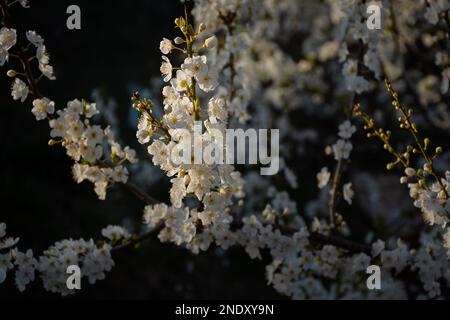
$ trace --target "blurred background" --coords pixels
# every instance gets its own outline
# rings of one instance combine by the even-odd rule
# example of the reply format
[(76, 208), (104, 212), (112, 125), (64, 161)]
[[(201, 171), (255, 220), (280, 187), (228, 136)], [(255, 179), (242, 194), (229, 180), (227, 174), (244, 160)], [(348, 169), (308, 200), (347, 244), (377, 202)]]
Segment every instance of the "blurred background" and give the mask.
[[(35, 30), (44, 38), (57, 79), (53, 81), (44, 80), (40, 83), (43, 93), (62, 107), (70, 100), (77, 98), (90, 98), (95, 88), (98, 95), (114, 98), (121, 140), (137, 148), (130, 97), (135, 89), (152, 90), (152, 77), (159, 76), (160, 58), (159, 43), (162, 37), (171, 38), (175, 32), (172, 21), (183, 12), (183, 5), (177, 0), (90, 1), (34, 0), (28, 10), (17, 7), (12, 11), (15, 25), (20, 26), (19, 36), (23, 37), (26, 30)], [(100, 239), (100, 229), (110, 224), (140, 225), (143, 203), (115, 186), (104, 201), (98, 200), (90, 183), (75, 184), (71, 175), (71, 162), (61, 147), (48, 147), (49, 131), (47, 123), (35, 121), (29, 101), (23, 105), (12, 100), (9, 91), (11, 80), (2, 72), (0, 80), (0, 221), (6, 222), (8, 234), (20, 237), (20, 249), (32, 248), (36, 256), (56, 241), (66, 238)], [(198, 256), (175, 246), (161, 243), (154, 237), (140, 248), (120, 251), (114, 255), (116, 265), (103, 281), (91, 286), (85, 283), (81, 292), (69, 299), (102, 298), (156, 299), (207, 298), (233, 299), (248, 298), (282, 298), (265, 283), (264, 264), (250, 259), (241, 248), (225, 252), (213, 249)], [(31, 284), (24, 293), (19, 293), (13, 282), (14, 277), (9, 277), (0, 287), (0, 298), (59, 298), (59, 295), (45, 292), (39, 279)], [(66, 25), (66, 7), (75, 3), (81, 7), (81, 30), (67, 30)], [(158, 199), (167, 200), (168, 180), (162, 179), (158, 189), (148, 191)]]

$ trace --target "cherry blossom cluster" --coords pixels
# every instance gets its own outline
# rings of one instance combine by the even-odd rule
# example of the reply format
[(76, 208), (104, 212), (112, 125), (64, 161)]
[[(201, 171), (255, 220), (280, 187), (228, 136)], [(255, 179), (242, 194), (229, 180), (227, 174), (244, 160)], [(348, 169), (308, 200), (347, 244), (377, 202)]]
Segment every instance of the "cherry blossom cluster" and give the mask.
[[(128, 179), (128, 169), (123, 165), (127, 162), (133, 163), (137, 162), (136, 152), (128, 146), (122, 147), (115, 139), (110, 127), (103, 128), (99, 125), (91, 123), (91, 118), (98, 113), (95, 103), (90, 103), (84, 100), (75, 99), (67, 103), (67, 107), (56, 111), (55, 102), (46, 97), (40, 97), (37, 92), (31, 92), (34, 96), (32, 112), (37, 120), (48, 120), (51, 130), (50, 134), (51, 138), (49, 145), (61, 144), (66, 150), (67, 155), (75, 161), (72, 172), (77, 183), (87, 180), (94, 184), (96, 193), (100, 199), (105, 200), (107, 188), (115, 182), (126, 183)], [(49, 63), (49, 57), (45, 47), (43, 38), (34, 31), (29, 31), (25, 34), (27, 39), (36, 49), (36, 57), (40, 72), (50, 80), (54, 80), (53, 68)], [(11, 88), (11, 95), (14, 100), (19, 100), (23, 103), (30, 93), (29, 86), (20, 78), (16, 77)], [(16, 31), (12, 29), (2, 28), (0, 42), (5, 49), (9, 49), (16, 43)], [(31, 79), (25, 73), (21, 73), (31, 85), (35, 85), (35, 79)], [(14, 77), (19, 75), (18, 71), (10, 70), (7, 75)]]
[(6, 223), (0, 223), (0, 283), (4, 282), (7, 276), (7, 272), (10, 270), (15, 270), (15, 284), (20, 291), (24, 291), (27, 285), (35, 279), (35, 269), (37, 268), (38, 264), (37, 260), (33, 257), (33, 252), (29, 248), (25, 253), (17, 250), (16, 246), (20, 238), (6, 237)]
[[(435, 259), (444, 267), (448, 264), (441, 252), (430, 253), (424, 248), (410, 251), (400, 239), (389, 250), (385, 248), (385, 243), (380, 240), (374, 242), (370, 252), (351, 255), (347, 252), (332, 245), (316, 246), (309, 240), (310, 232), (329, 234), (332, 228), (326, 221), (315, 218), (309, 229), (297, 214), (295, 203), (291, 202), (286, 193), (271, 189), (273, 200), (258, 216), (252, 215), (243, 217), (241, 222), (233, 223), (233, 217), (212, 198), (204, 196), (203, 201), (205, 206), (203, 211), (186, 207), (182, 208), (160, 204), (145, 207), (144, 222), (153, 228), (163, 225), (158, 237), (163, 242), (171, 241), (178, 245), (183, 245), (195, 253), (206, 250), (214, 243), (226, 250), (233, 245), (243, 246), (251, 258), (261, 258), (261, 250), (268, 250), (274, 262), (267, 266), (267, 281), (279, 292), (297, 299), (352, 298), (406, 298), (406, 293), (400, 282), (393, 277), (408, 267), (413, 270), (424, 269), (421, 260), (426, 251), (430, 260)], [(381, 261), (389, 276), (383, 280), (383, 285), (389, 289), (377, 295), (368, 291), (364, 282), (366, 269), (376, 258)], [(337, 161), (348, 158), (353, 146), (349, 140), (357, 129), (348, 120), (339, 125), (339, 141), (329, 148)], [(164, 148), (165, 144), (157, 140), (149, 148), (154, 163), (168, 172), (174, 169), (170, 161), (171, 149)], [(446, 272), (438, 271), (431, 276), (421, 272), (421, 278), (425, 289), (432, 298), (440, 293), (440, 284), (436, 281), (446, 277)], [(351, 182), (343, 185), (343, 198), (351, 204), (353, 195)], [(327, 186), (330, 176), (325, 168), (318, 177), (320, 187)], [(323, 278), (339, 280), (341, 287), (328, 287), (323, 285)], [(147, 101), (138, 99), (136, 109), (145, 110), (152, 104)], [(340, 230), (345, 230), (345, 223), (338, 214), (336, 223)], [(167, 122), (165, 124), (170, 137), (174, 136), (174, 131)], [(144, 127), (146, 137), (157, 130)], [(156, 123), (151, 115), (146, 118), (149, 124)], [(150, 149), (157, 142), (160, 148), (155, 151)], [(157, 122), (156, 129), (162, 125)], [(143, 136), (139, 130), (138, 138)], [(207, 114), (211, 115), (209, 107)], [(285, 234), (286, 229), (291, 232)]]
[[(402, 80), (400, 77), (405, 71), (396, 50), (406, 50), (399, 45), (408, 47), (412, 42), (411, 35), (418, 37), (420, 33), (411, 31), (410, 24), (404, 22), (413, 20), (422, 25), (421, 18), (426, 10), (431, 10), (422, 3), (414, 2), (388, 4), (377, 2), (382, 9), (383, 21), (382, 30), (369, 30), (365, 24), (366, 10), (367, 4), (360, 1), (331, 1), (324, 3), (315, 3), (301, 4), (297, 1), (235, 1), (213, 2), (199, 0), (193, 12), (197, 19), (204, 19), (206, 11), (209, 19), (205, 22), (219, 33), (228, 29), (230, 19), (234, 31), (244, 36), (249, 51), (241, 50), (241, 54), (233, 63), (243, 66), (243, 76), (247, 78), (244, 82), (253, 84), (246, 89), (252, 104), (259, 105), (271, 105), (275, 108), (289, 109), (290, 104), (308, 106), (307, 112), (318, 112), (325, 113), (332, 110), (333, 105), (320, 106), (320, 110), (313, 107), (322, 103), (320, 95), (306, 94), (313, 88), (315, 92), (329, 92), (324, 76), (327, 66), (336, 60), (342, 67), (344, 90), (337, 86), (336, 97), (346, 92), (353, 94), (361, 94), (375, 88), (376, 82), (386, 75), (410, 86), (411, 79)], [(287, 127), (291, 145), (293, 137), (300, 142), (317, 139), (314, 133), (308, 130), (300, 131), (290, 126), (288, 113), (271, 112), (264, 108), (256, 108), (252, 115), (253, 125), (276, 123), (281, 127)], [(308, 31), (313, 29), (304, 48), (306, 58), (296, 62), (282, 50), (279, 44), (284, 36), (295, 30)], [(437, 104), (442, 97), (435, 89), (437, 81), (433, 75), (428, 82), (419, 81), (416, 89), (424, 102), (430, 101)], [(351, 148), (350, 142), (342, 138), (329, 151), (338, 158), (347, 158)], [(325, 166), (318, 176), (319, 187), (323, 188), (330, 182), (331, 174)], [(442, 36), (432, 37), (426, 34), (422, 41), (428, 40), (427, 47), (436, 48), (443, 41)], [(444, 125), (448, 112), (441, 103), (438, 116), (432, 115), (434, 120)], [(436, 65), (448, 65), (447, 55), (441, 50), (436, 53)], [(351, 184), (347, 183), (343, 188), (344, 199), (350, 202), (353, 195)], [(262, 199), (252, 192), (253, 199), (246, 199), (246, 202), (258, 203)], [(317, 12), (325, 13), (329, 11), (329, 20), (325, 17), (317, 18)], [(435, 209), (442, 213), (442, 199)], [(253, 175), (247, 175), (256, 179), (255, 185), (262, 182)], [(353, 127), (348, 123), (342, 125), (343, 129)], [(424, 193), (427, 199), (431, 197), (429, 191)], [(437, 2), (430, 7), (437, 7), (442, 5)], [(258, 83), (262, 84), (264, 90), (260, 90)], [(246, 184), (253, 182), (246, 177)], [(276, 37), (277, 42), (272, 41), (271, 37)], [(396, 33), (391, 32), (392, 28), (396, 29)], [(338, 32), (330, 31), (334, 27)], [(430, 292), (428, 283), (426, 290)], [(280, 15), (284, 19), (277, 19)], [(318, 97), (311, 101), (311, 97)], [(445, 75), (443, 81), (445, 87)]]
[(17, 39), (16, 30), (14, 29), (4, 27), (0, 29), (0, 66), (2, 66), (7, 62), (9, 58), (9, 54), (8, 52), (16, 43), (16, 37)]
[(48, 291), (58, 293), (64, 296), (75, 293), (67, 287), (68, 267), (74, 265), (80, 267), (82, 277), (86, 278), (90, 284), (94, 284), (98, 280), (103, 280), (105, 277), (105, 273), (110, 271), (114, 265), (111, 255), (111, 250), (115, 244), (125, 241), (131, 237), (128, 231), (122, 227), (111, 225), (102, 230), (102, 234), (108, 241), (98, 244), (91, 239), (88, 241), (82, 239), (76, 240), (70, 239), (59, 241), (43, 252), (42, 256), (34, 258), (31, 248), (24, 252), (19, 251), (17, 247), (19, 239), (17, 238), (6, 237), (6, 223), (0, 223), (0, 284), (4, 282), (8, 272), (15, 272), (14, 280), (17, 287), (20, 291), (24, 291), (27, 285), (35, 280), (35, 273), (38, 272), (44, 287)]
[(69, 239), (57, 242), (46, 250), (39, 259), (39, 265), (38, 269), (45, 289), (51, 292), (59, 293), (63, 296), (73, 294), (74, 290), (67, 288), (67, 280), (68, 276), (67, 271), (68, 267), (74, 265), (79, 266), (81, 271), (81, 275), (86, 278), (90, 284), (94, 284), (98, 280), (104, 280), (106, 272), (110, 271), (114, 265), (111, 255), (111, 245), (107, 243), (100, 245), (96, 245), (93, 240), (86, 241), (82, 239), (76, 240)]
[[(176, 20), (176, 24), (183, 34), (184, 39), (175, 38), (173, 42), (167, 38), (161, 41), (160, 48), (163, 55), (175, 50), (180, 51), (186, 56), (173, 79), (171, 61), (164, 55), (161, 71), (165, 81), (171, 83), (163, 88), (164, 104), (164, 116), (160, 120), (153, 118), (151, 101), (134, 96), (135, 108), (141, 112), (137, 135), (139, 142), (144, 143), (151, 141), (148, 150), (154, 164), (160, 167), (171, 179), (172, 186), (170, 191), (171, 207), (161, 204), (145, 207), (144, 221), (153, 227), (163, 223), (164, 227), (159, 234), (160, 241), (172, 241), (179, 245), (184, 244), (194, 252), (207, 249), (213, 239), (226, 249), (235, 240), (227, 235), (233, 218), (229, 211), (233, 196), (238, 199), (243, 197), (242, 178), (232, 165), (224, 164), (215, 164), (213, 154), (211, 154), (211, 160), (201, 164), (175, 164), (172, 155), (177, 152), (178, 147), (184, 145), (201, 145), (205, 149), (224, 148), (217, 136), (217, 132), (223, 134), (226, 128), (228, 119), (228, 107), (219, 93), (209, 98), (206, 111), (202, 109), (200, 99), (197, 95), (198, 89), (205, 93), (213, 91), (218, 85), (218, 71), (214, 65), (208, 63), (208, 58), (200, 53), (202, 48), (209, 50), (215, 48), (217, 41), (214, 35), (202, 40), (202, 34), (206, 32), (206, 25), (200, 24), (197, 33), (185, 18), (181, 17)], [(202, 123), (207, 130), (200, 133), (199, 141), (191, 141), (194, 125), (196, 121)], [(195, 209), (184, 208), (183, 200), (192, 195), (199, 203)], [(163, 136), (158, 136), (159, 131)]]
[[(313, 241), (307, 227), (302, 227), (289, 235), (284, 234), (263, 216), (259, 219), (254, 216), (243, 220), (244, 224), (241, 235), (251, 240), (252, 245), (247, 247), (246, 251), (254, 258), (259, 256), (259, 249), (268, 248), (273, 259), (272, 263), (266, 267), (268, 283), (281, 293), (296, 299), (407, 299), (406, 289), (401, 281), (396, 278), (403, 272), (409, 270), (418, 273), (424, 289), (430, 298), (441, 295), (442, 281), (447, 287), (450, 282), (449, 264), (446, 252), (443, 248), (437, 233), (428, 234), (422, 233), (420, 246), (415, 249), (409, 249), (405, 243), (399, 239), (390, 239), (388, 244), (381, 240), (373, 242), (368, 252), (352, 253), (332, 245), (317, 246)], [(383, 274), (383, 290), (375, 291), (367, 290), (365, 283), (367, 266), (377, 264), (381, 265)], [(310, 229), (319, 228), (325, 233), (330, 232), (326, 222), (320, 223), (314, 222)], [(324, 279), (339, 283), (339, 285), (326, 285)], [(419, 294), (416, 298), (426, 298), (426, 296)]]
[[(327, 154), (333, 155), (335, 160), (338, 162), (332, 183), (332, 186), (330, 192), (330, 196), (334, 198), (337, 196), (337, 192), (336, 188), (340, 181), (338, 181), (342, 164), (342, 161), (348, 161), (351, 152), (353, 148), (353, 146), (350, 140), (353, 134), (356, 132), (356, 127), (348, 120), (346, 120), (338, 126), (339, 131), (338, 134), (339, 138), (336, 143), (331, 146), (327, 146), (325, 150)], [(330, 182), (331, 174), (327, 167), (323, 167), (316, 175), (319, 189), (322, 189), (328, 186)], [(342, 194), (345, 201), (351, 205), (354, 194), (352, 187), (352, 183), (349, 182), (342, 185)]]
[(128, 169), (123, 165), (126, 161), (133, 163), (137, 161), (135, 151), (127, 146), (124, 149), (115, 139), (113, 133), (109, 126), (105, 129), (98, 125), (91, 124), (90, 119), (97, 111), (94, 103), (89, 103), (75, 99), (68, 102), (67, 107), (57, 112), (58, 116), (48, 122), (52, 129), (50, 133), (51, 137), (50, 144), (61, 143), (66, 149), (67, 155), (75, 161), (72, 170), (73, 176), (77, 183), (87, 180), (91, 182), (95, 185), (95, 191), (99, 198), (104, 200), (106, 196), (106, 191), (109, 186), (115, 182), (126, 183), (128, 179)]
[(245, 73), (245, 58), (251, 51), (249, 35), (236, 22), (248, 16), (250, 8), (246, 2), (242, 1), (226, 2), (218, 2), (198, 3), (194, 8), (192, 13), (197, 21), (202, 21), (207, 25), (211, 33), (215, 33), (224, 32), (225, 36), (222, 37), (216, 46), (207, 52), (208, 59), (213, 63), (221, 70), (222, 80), (217, 95), (223, 99), (228, 113), (229, 121), (232, 122), (235, 120), (242, 124), (247, 122), (250, 118), (247, 110), (250, 100), (249, 91), (251, 91), (251, 84)]

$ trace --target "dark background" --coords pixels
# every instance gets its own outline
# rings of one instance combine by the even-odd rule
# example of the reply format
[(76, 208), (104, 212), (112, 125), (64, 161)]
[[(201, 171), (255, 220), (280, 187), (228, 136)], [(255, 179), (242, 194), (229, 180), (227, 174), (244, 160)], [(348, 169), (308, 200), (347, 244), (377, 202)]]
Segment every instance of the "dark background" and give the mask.
[[(12, 11), (14, 23), (22, 40), (26, 30), (36, 30), (44, 39), (58, 80), (52, 81), (42, 80), (40, 86), (44, 95), (50, 97), (61, 108), (69, 100), (77, 98), (89, 98), (95, 87), (117, 99), (120, 128), (129, 145), (135, 143), (134, 131), (128, 124), (131, 91), (130, 82), (142, 87), (149, 87), (151, 77), (159, 74), (160, 58), (159, 43), (162, 37), (170, 38), (174, 35), (173, 20), (184, 11), (178, 0), (89, 1), (34, 0), (29, 10), (16, 6)], [(32, 248), (36, 256), (56, 241), (67, 238), (101, 238), (100, 230), (108, 224), (121, 224), (126, 217), (131, 224), (140, 225), (143, 204), (116, 186), (110, 191), (105, 201), (98, 201), (90, 183), (75, 184), (71, 176), (70, 169), (72, 163), (61, 147), (48, 147), (49, 129), (46, 120), (37, 123), (32, 113), (30, 98), (23, 104), (13, 101), (8, 90), (12, 79), (5, 77), (6, 68), (2, 67), (0, 78), (0, 202), (0, 221), (6, 222), (8, 235), (21, 237), (19, 249)], [(213, 249), (197, 257), (186, 250), (165, 244), (154, 238), (140, 248), (121, 251), (114, 255), (116, 265), (103, 281), (97, 282), (94, 286), (84, 283), (81, 292), (70, 298), (249, 298), (282, 298), (264, 282), (264, 263), (249, 259), (242, 249), (231, 249), (227, 253)], [(56, 294), (47, 293), (38, 279), (22, 294), (15, 287), (11, 272), (4, 284), (0, 285), (0, 298), (59, 298)], [(80, 5), (82, 30), (71, 30), (66, 29), (66, 8), (72, 4)], [(148, 191), (163, 200), (167, 196), (166, 187)]]

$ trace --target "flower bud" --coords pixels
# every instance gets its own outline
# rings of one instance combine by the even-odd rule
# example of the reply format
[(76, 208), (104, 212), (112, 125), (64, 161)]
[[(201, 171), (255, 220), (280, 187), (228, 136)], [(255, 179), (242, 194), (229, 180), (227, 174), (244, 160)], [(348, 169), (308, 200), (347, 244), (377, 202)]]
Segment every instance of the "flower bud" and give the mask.
[(175, 26), (176, 24), (179, 28), (183, 23), (183, 19), (179, 18), (176, 18), (175, 21)]
[(446, 199), (447, 197), (447, 196), (444, 190), (441, 190), (438, 192), (438, 196), (436, 196), (440, 199)]
[(17, 74), (18, 73), (14, 70), (11, 69), (7, 71), (7, 76), (10, 77), (15, 77)]
[(177, 37), (174, 39), (174, 43), (178, 45), (182, 44), (184, 41), (181, 37)]
[(405, 174), (409, 177), (411, 177), (415, 175), (416, 173), (416, 172), (413, 168), (409, 167), (405, 169)]
[(204, 47), (207, 48), (211, 49), (217, 46), (218, 41), (217, 40), (216, 36), (212, 36), (208, 38), (207, 38), (204, 43)]
[(204, 23), (200, 23), (199, 28), (199, 33), (201, 33), (205, 31), (206, 29), (206, 25)]

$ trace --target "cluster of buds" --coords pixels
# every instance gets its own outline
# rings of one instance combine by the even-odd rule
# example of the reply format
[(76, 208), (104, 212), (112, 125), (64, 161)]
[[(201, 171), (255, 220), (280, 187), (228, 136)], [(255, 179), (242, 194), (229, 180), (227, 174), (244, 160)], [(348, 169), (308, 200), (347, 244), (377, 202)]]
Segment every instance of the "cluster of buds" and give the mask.
[[(367, 138), (378, 137), (383, 143), (383, 148), (395, 157), (394, 161), (387, 164), (387, 169), (390, 170), (399, 164), (405, 168), (410, 168), (411, 164), (411, 154), (417, 154), (422, 156), (425, 161), (423, 168), (417, 170), (413, 176), (420, 182), (425, 184), (426, 176), (432, 176), (441, 187), (442, 192), (446, 193), (445, 188), (440, 179), (435, 172), (433, 168), (433, 162), (442, 152), (442, 148), (437, 146), (431, 155), (429, 151), (431, 142), (429, 138), (420, 139), (418, 135), (419, 132), (413, 120), (413, 110), (407, 108), (401, 104), (398, 94), (394, 89), (391, 83), (385, 79), (386, 86), (393, 99), (392, 104), (395, 110), (401, 113), (398, 119), (400, 128), (407, 130), (411, 133), (415, 141), (416, 146), (407, 145), (404, 152), (399, 152), (395, 150), (390, 141), (392, 135), (391, 131), (375, 127), (375, 121), (367, 114), (363, 112), (359, 104), (354, 105), (354, 116), (362, 118), (365, 122), (364, 128), (367, 132)], [(407, 182), (404, 180), (412, 176), (407, 174), (406, 177), (402, 177), (402, 182)]]
[[(441, 178), (435, 171), (433, 167), (433, 162), (442, 152), (442, 148), (438, 147), (432, 152), (430, 152), (430, 146), (431, 142), (429, 138), (419, 139), (419, 132), (412, 118), (413, 114), (412, 109), (408, 109), (401, 104), (397, 93), (392, 86), (386, 79), (385, 84), (393, 99), (392, 104), (395, 110), (401, 114), (398, 119), (400, 128), (408, 131), (414, 139), (415, 145), (407, 145), (405, 152), (399, 152), (394, 149), (390, 141), (392, 133), (381, 128), (377, 128), (373, 119), (361, 110), (361, 106), (358, 104), (354, 106), (354, 116), (361, 118), (365, 123), (364, 128), (367, 132), (367, 137), (377, 137), (383, 142), (385, 150), (395, 157), (394, 161), (387, 164), (387, 169), (390, 170), (399, 164), (403, 166), (405, 175), (400, 178), (400, 182), (404, 184), (408, 183), (411, 198), (413, 198), (415, 206), (421, 208), (425, 221), (431, 225), (436, 224), (445, 226), (448, 221), (448, 210), (449, 206), (447, 203), (449, 199), (448, 178), (449, 173), (446, 173), (446, 179)], [(412, 163), (411, 158), (413, 153), (422, 157), (424, 163), (420, 168), (414, 169)]]
[(385, 130), (382, 128), (377, 128), (375, 125), (375, 120), (366, 113), (362, 111), (360, 104), (355, 104), (353, 111), (353, 115), (360, 118), (364, 120), (365, 123), (363, 127), (367, 132), (366, 136), (369, 138), (378, 137), (383, 143), (383, 148), (389, 153), (394, 156), (394, 160), (386, 165), (387, 170), (391, 170), (398, 164), (402, 164), (405, 168), (410, 166), (410, 152), (413, 148), (411, 146), (407, 146), (405, 152), (402, 153), (395, 150), (390, 141), (392, 134), (391, 130)]
[(142, 143), (148, 142), (150, 138), (154, 136), (155, 133), (160, 133), (162, 138), (166, 138), (170, 137), (168, 129), (161, 121), (154, 117), (152, 110), (153, 105), (150, 99), (145, 98), (141, 98), (139, 92), (135, 92), (132, 96), (131, 99), (133, 103), (132, 106), (135, 110), (139, 111), (141, 115), (138, 122), (138, 129), (137, 136), (138, 140)]
[(425, 161), (422, 171), (417, 170), (424, 175), (432, 176), (436, 182), (440, 185), (441, 191), (445, 194), (447, 198), (449, 197), (447, 193), (446, 188), (439, 177), (434, 170), (433, 166), (433, 162), (442, 152), (442, 147), (437, 147), (430, 155), (430, 146), (431, 142), (429, 138), (420, 139), (418, 135), (419, 132), (412, 118), (413, 116), (413, 111), (411, 108), (407, 108), (401, 104), (398, 94), (388, 80), (385, 80), (385, 84), (393, 99), (392, 104), (395, 110), (401, 114), (398, 119), (400, 128), (408, 130), (414, 139), (416, 145), (413, 147), (408, 145), (405, 155), (409, 158), (411, 153), (421, 155)]

